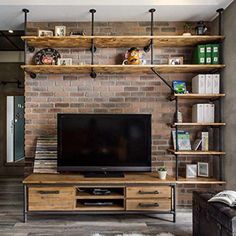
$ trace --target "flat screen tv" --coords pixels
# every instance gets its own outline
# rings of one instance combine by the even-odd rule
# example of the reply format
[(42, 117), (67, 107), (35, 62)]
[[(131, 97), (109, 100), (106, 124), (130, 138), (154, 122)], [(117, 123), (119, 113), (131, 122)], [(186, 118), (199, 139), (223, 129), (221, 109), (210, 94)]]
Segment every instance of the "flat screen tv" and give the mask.
[(151, 171), (151, 115), (147, 114), (58, 114), (58, 171), (102, 172), (135, 171)]

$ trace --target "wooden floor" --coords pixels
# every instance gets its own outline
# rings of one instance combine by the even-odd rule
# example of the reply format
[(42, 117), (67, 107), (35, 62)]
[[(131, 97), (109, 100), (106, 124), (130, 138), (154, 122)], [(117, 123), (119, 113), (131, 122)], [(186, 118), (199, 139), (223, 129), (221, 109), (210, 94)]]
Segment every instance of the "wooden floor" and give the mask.
[(21, 178), (0, 178), (0, 236), (46, 236), (50, 235), (61, 236), (108, 236), (123, 236), (121, 235), (129, 236), (133, 233), (135, 233), (139, 236), (143, 235), (148, 236), (158, 235), (162, 232), (170, 233), (176, 236), (188, 236), (192, 235), (192, 217), (190, 212), (182, 212), (177, 214), (177, 223), (168, 222), (172, 219), (171, 217), (165, 216), (165, 221), (148, 216), (140, 215), (127, 215), (129, 216), (118, 215), (114, 216), (110, 215), (95, 215), (71, 216), (66, 215), (60, 216), (48, 216), (48, 215), (29, 217), (28, 222), (26, 223), (22, 223), (22, 203), (23, 199)]

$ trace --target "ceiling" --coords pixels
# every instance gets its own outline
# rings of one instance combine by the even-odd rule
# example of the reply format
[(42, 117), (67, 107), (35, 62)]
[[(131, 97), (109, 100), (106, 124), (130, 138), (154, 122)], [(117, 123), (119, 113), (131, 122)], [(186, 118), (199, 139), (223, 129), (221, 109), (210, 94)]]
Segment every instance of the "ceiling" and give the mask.
[(212, 20), (216, 15), (216, 10), (221, 7), (226, 8), (234, 0), (154, 0), (77, 0), (56, 0), (52, 1), (44, 0), (0, 0), (0, 30), (17, 29), (23, 29), (24, 16), (22, 12), (22, 8), (26, 8), (30, 10), (28, 17), (29, 21), (39, 22), (60, 21), (91, 21), (91, 14), (89, 14), (89, 9), (93, 8), (97, 10), (95, 17), (96, 21), (150, 21), (150, 13), (147, 11), (151, 8), (156, 8), (156, 12), (154, 18), (157, 21), (187, 21)]

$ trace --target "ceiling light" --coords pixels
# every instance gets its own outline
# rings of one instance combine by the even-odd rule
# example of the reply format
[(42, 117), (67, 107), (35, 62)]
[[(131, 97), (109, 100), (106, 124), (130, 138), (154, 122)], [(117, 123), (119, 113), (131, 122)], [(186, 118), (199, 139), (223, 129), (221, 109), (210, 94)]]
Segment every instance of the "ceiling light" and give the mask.
[(14, 34), (14, 31), (10, 29), (7, 31), (12, 34), (13, 32)]

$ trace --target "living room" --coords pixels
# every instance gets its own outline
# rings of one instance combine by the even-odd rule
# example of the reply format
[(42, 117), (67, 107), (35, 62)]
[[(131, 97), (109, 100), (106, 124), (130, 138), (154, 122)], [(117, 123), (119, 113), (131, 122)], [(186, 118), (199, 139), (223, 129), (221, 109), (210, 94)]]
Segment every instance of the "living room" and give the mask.
[(109, 236), (128, 235), (132, 236), (225, 235), (235, 235), (236, 203), (235, 162), (234, 158), (235, 140), (234, 67), (236, 63), (234, 42), (235, 38), (235, 18), (236, 4), (233, 0), (185, 1), (115, 1), (56, 1), (49, 3), (45, 1), (14, 1), (0, 1), (0, 85), (1, 95), (0, 196), (0, 235), (84, 235)]

